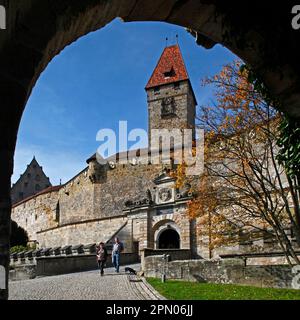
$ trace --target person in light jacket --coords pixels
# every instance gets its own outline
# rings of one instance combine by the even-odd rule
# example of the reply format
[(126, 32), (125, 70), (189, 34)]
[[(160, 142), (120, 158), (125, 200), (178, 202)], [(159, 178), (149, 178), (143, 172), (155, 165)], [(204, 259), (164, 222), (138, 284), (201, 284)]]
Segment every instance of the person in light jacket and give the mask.
[(123, 244), (120, 241), (118, 237), (116, 237), (115, 240), (115, 242), (113, 246), (112, 255), (112, 262), (116, 272), (119, 273), (120, 263), (120, 256), (122, 251), (123, 253), (124, 248)]

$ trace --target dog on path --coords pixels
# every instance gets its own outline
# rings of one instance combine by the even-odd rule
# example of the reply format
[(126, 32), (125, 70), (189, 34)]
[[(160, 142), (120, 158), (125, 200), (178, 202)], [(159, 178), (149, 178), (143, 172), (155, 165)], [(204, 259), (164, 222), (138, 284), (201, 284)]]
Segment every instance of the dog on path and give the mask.
[(125, 273), (127, 273), (127, 272), (131, 275), (136, 275), (137, 273), (135, 270), (129, 267), (125, 267)]

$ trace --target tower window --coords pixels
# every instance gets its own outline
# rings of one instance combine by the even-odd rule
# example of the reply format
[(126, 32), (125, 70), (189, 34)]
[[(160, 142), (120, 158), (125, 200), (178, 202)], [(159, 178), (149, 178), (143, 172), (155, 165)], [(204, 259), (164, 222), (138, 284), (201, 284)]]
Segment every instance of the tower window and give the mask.
[(160, 87), (158, 86), (154, 88), (154, 94), (160, 94)]
[(41, 189), (39, 184), (36, 184), (35, 186), (35, 190), (38, 191), (42, 190)]
[(176, 82), (175, 84), (174, 82), (174, 88), (175, 90), (179, 90), (180, 88), (180, 82)]
[(167, 97), (169, 98), (164, 98), (162, 101), (161, 110), (161, 114), (162, 118), (169, 117), (173, 117), (177, 114), (175, 114), (176, 105), (174, 97)]
[(55, 215), (55, 221), (58, 222), (59, 222), (60, 218), (60, 206), (59, 201), (56, 206)]

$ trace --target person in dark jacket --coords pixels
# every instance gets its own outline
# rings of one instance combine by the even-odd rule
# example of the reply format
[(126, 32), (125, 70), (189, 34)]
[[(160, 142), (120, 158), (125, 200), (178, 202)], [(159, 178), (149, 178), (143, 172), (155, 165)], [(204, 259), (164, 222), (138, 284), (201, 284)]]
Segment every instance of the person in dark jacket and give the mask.
[(105, 275), (104, 274), (104, 267), (107, 260), (108, 253), (107, 252), (107, 248), (106, 250), (105, 245), (102, 241), (99, 245), (99, 246), (96, 251), (97, 259), (98, 264), (101, 276)]

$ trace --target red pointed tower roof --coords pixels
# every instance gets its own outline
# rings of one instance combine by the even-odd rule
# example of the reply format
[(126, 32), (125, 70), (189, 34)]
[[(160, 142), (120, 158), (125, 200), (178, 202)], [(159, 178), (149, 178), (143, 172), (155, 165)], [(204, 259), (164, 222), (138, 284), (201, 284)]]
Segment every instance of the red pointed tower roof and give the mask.
[(151, 77), (146, 86), (146, 89), (166, 84), (185, 80), (189, 80), (189, 78), (184, 62), (179, 45), (174, 45), (165, 48), (153, 73)]

